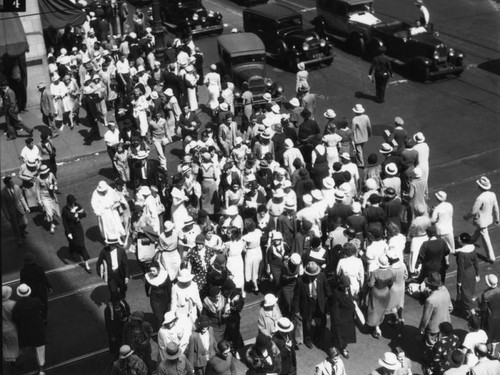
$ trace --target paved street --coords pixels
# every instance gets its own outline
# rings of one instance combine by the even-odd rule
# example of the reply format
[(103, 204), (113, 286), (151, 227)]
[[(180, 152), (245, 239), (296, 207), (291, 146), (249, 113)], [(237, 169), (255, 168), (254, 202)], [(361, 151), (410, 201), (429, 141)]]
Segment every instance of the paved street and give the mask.
[[(316, 114), (321, 126), (325, 126), (321, 114), (328, 108), (333, 108), (339, 117), (351, 118), (353, 104), (362, 103), (371, 119), (375, 134), (366, 147), (366, 154), (377, 151), (382, 141), (382, 132), (392, 126), (394, 116), (402, 116), (409, 133), (424, 132), (431, 150), (430, 191), (445, 190), (455, 209), (455, 234), (472, 231), (472, 225), (462, 220), (478, 193), (475, 181), (479, 175), (488, 175), (498, 196), (500, 192), (500, 89), (499, 53), (500, 13), (494, 1), (456, 0), (451, 8), (450, 2), (439, 0), (429, 4), (433, 25), (441, 34), (440, 38), (451, 46), (465, 51), (467, 68), (460, 78), (452, 78), (424, 84), (412, 81), (396, 73), (388, 86), (385, 104), (378, 104), (369, 98), (375, 91), (367, 76), (369, 63), (336, 48), (333, 66), (310, 72), (309, 82), (313, 92), (319, 94)], [(89, 275), (70, 260), (62, 226), (52, 235), (43, 227), (40, 213), (30, 213), (29, 218), (29, 235), (25, 248), (18, 248), (5, 220), (1, 220), (2, 283), (16, 287), (24, 253), (29, 250), (37, 254), (40, 263), (45, 267), (54, 286), (49, 305), (47, 360), (48, 374), (109, 374), (110, 364), (104, 327), (103, 310), (108, 298), (107, 288), (95, 274), (95, 259), (102, 246), (96, 219), (90, 207), (90, 199), (93, 189), (101, 179), (109, 180), (112, 172), (103, 141), (83, 147), (83, 136), (87, 129), (82, 126), (72, 131), (65, 129), (55, 141), (59, 160), (65, 161), (59, 168), (60, 202), (63, 206), (67, 194), (74, 193), (89, 215), (83, 220), (88, 248), (92, 260), (93, 274)], [(382, 325), (383, 337), (379, 340), (358, 331), (358, 343), (350, 346), (351, 359), (344, 360), (348, 375), (365, 374), (375, 367), (380, 354), (396, 345), (401, 345), (411, 359), (418, 362), (420, 358), (419, 345), (414, 339), (422, 309), (417, 300), (406, 296), (405, 329), (400, 332)], [(131, 269), (136, 276), (131, 280), (127, 298), (133, 310), (145, 310), (147, 321), (153, 318), (134, 256), (129, 254)], [(24, 144), (23, 137), (7, 143), (5, 135), (0, 135), (0, 165), (2, 177), (13, 172), (19, 165), (18, 155)], [(419, 15), (412, 1), (378, 0), (375, 6), (378, 11), (389, 17), (412, 21)], [(228, 0), (204, 0), (205, 7), (223, 12), (227, 33), (233, 27), (242, 28), (241, 7)], [(257, 315), (261, 296), (249, 296), (243, 313), (242, 330), (244, 341), (255, 337)], [(312, 350), (302, 347), (298, 353), (299, 375), (313, 374), (313, 366), (323, 359), (324, 352), (316, 348)], [(208, 36), (194, 41), (205, 54), (205, 70), (217, 60), (216, 37)], [(285, 83), (285, 95), (291, 96), (295, 86), (295, 75), (270, 64), (267, 71), (273, 79)], [(280, 2), (302, 11), (306, 23), (316, 15), (314, 0), (284, 0)], [(36, 368), (32, 355), (21, 369), (3, 368), (3, 374), (28, 374)], [(32, 108), (23, 116), (30, 127), (40, 125), (39, 108)], [(456, 265), (453, 257), (446, 283), (454, 298), (456, 279)], [(175, 151), (182, 146), (178, 142), (169, 147), (168, 168), (173, 172), (178, 162)], [(490, 232), (498, 260), (500, 256), (500, 228), (493, 228)], [(500, 262), (490, 265), (481, 261), (481, 275), (493, 272), (500, 276)], [(451, 321), (462, 336), (467, 325), (462, 317), (454, 315)], [(206, 93), (203, 87), (200, 92), (201, 102), (206, 102)], [(483, 276), (477, 290), (482, 291), (485, 287)], [(416, 365), (413, 373), (421, 373), (420, 366)], [(239, 365), (239, 373), (244, 374), (244, 365)], [(478, 248), (479, 254), (484, 254), (484, 249)]]

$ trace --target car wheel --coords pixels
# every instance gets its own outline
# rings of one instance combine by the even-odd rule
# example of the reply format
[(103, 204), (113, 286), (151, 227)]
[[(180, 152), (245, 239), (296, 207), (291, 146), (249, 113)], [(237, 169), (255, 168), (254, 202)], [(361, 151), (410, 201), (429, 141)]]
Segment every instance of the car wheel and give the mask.
[(358, 35), (354, 34), (350, 35), (346, 41), (346, 46), (350, 53), (357, 56), (363, 56), (363, 55), (365, 51), (365, 42), (363, 38)]

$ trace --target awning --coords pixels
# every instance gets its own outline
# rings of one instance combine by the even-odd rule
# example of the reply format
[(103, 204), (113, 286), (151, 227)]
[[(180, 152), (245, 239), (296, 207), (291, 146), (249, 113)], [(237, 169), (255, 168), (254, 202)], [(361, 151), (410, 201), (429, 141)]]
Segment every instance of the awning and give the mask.
[(86, 18), (84, 11), (79, 8), (79, 7), (68, 0), (38, 0), (43, 29), (45, 29), (51, 26), (57, 29), (65, 28), (68, 24), (72, 26), (80, 26), (85, 22)]
[(7, 12), (5, 13), (0, 13), (0, 57), (7, 55), (14, 57), (20, 56), (29, 50), (29, 46), (24, 29), (17, 13), (11, 12)]

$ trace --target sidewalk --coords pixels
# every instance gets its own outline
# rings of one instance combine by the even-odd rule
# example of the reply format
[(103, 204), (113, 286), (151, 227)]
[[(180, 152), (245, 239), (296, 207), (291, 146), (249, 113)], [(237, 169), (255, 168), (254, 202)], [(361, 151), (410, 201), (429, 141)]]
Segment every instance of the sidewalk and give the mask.
[[(59, 131), (59, 136), (52, 140), (57, 151), (57, 162), (69, 161), (87, 155), (105, 151), (106, 148), (103, 140), (95, 141), (89, 146), (83, 145), (83, 139), (89, 128), (84, 125), (78, 125), (72, 130), (66, 126), (63, 131)], [(21, 164), (19, 157), (21, 150), (25, 145), (25, 141), (28, 137), (22, 130), (19, 137), (12, 141), (8, 140), (6, 134), (0, 133), (0, 172), (2, 177), (8, 174), (16, 173)], [(27, 126), (35, 129), (33, 136), (36, 145), (40, 142), (40, 135), (49, 129), (43, 124), (41, 113), (37, 107), (32, 107), (26, 112), (20, 114), (23, 121)], [(0, 117), (0, 129), (6, 129), (5, 117)], [(103, 126), (101, 126), (101, 137), (107, 129)], [(80, 113), (82, 119), (85, 113)]]

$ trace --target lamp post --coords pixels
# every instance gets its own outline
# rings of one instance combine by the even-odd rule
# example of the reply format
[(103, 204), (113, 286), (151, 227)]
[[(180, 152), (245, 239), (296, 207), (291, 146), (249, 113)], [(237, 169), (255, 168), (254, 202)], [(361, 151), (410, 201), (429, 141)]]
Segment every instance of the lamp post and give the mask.
[(160, 61), (164, 60), (166, 49), (166, 41), (165, 39), (167, 31), (165, 27), (162, 23), (160, 7), (160, 0), (153, 0), (152, 5), (153, 25), (152, 32), (155, 37), (155, 47), (157, 59)]

